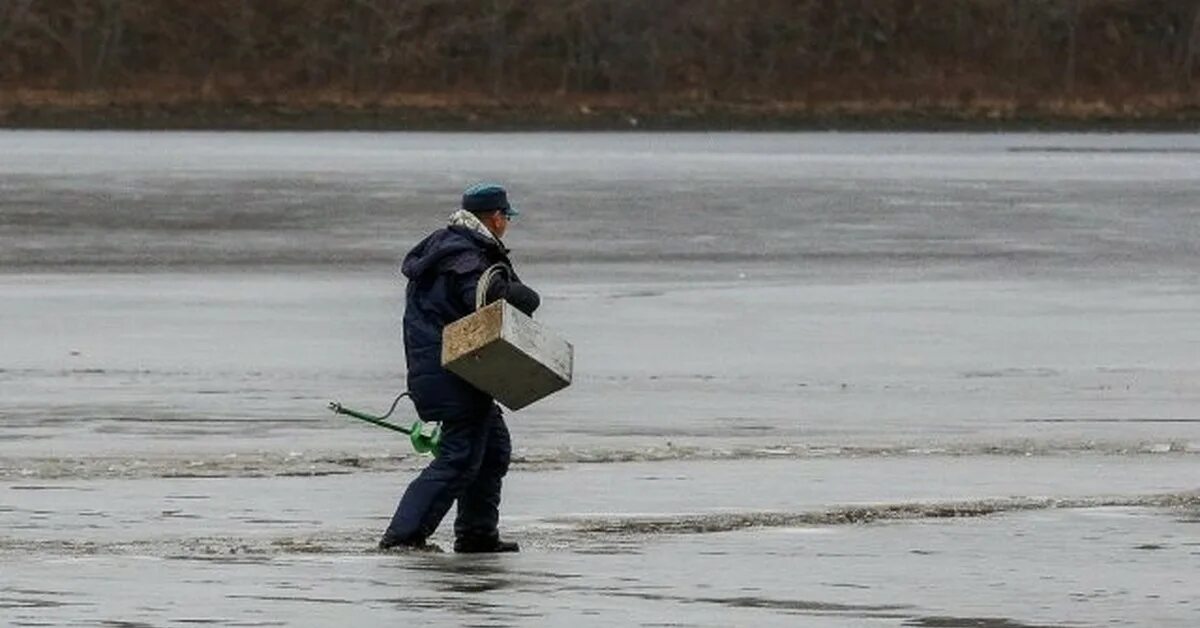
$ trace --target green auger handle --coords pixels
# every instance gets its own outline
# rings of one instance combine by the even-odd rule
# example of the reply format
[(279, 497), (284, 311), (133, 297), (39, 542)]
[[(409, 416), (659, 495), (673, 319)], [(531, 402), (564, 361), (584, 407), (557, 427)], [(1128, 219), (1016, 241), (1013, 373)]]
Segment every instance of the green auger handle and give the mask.
[(344, 407), (339, 402), (332, 402), (328, 404), (329, 409), (336, 413), (345, 415), (408, 435), (414, 450), (421, 454), (431, 454), (436, 456), (441, 440), (441, 432), (440, 425), (435, 424), (431, 430), (426, 431), (424, 422), (418, 419), (408, 428), (384, 420), (394, 412), (399, 400), (410, 395), (406, 392), (398, 396), (393, 402), (390, 410), (380, 417)]

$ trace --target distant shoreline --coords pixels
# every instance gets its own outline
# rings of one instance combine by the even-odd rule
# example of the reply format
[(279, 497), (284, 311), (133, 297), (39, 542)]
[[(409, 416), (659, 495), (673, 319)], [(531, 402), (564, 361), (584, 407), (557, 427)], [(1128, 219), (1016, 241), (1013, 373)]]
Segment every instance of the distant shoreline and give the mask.
[(423, 97), (370, 102), (335, 98), (264, 98), (218, 101), (199, 99), (157, 100), (123, 94), (96, 93), (88, 94), (51, 93), (0, 98), (0, 128), (14, 129), (412, 131), (804, 131), (831, 130), (854, 131), (1106, 131), (1181, 132), (1200, 131), (1200, 106), (1152, 99), (1132, 104), (1113, 104), (1100, 101), (1057, 101), (1022, 103), (998, 100), (965, 103), (949, 102), (848, 101), (817, 103), (709, 102), (682, 101), (646, 103), (630, 100), (571, 98), (528, 99), (518, 102)]

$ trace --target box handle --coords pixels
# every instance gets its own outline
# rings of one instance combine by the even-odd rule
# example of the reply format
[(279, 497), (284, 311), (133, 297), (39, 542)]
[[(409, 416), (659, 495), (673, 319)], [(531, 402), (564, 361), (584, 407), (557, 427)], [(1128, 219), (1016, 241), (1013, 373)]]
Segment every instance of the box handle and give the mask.
[(487, 290), (493, 280), (498, 273), (503, 272), (507, 278), (511, 281), (512, 273), (508, 265), (503, 263), (496, 263), (486, 269), (481, 276), (477, 284), (475, 309), (478, 310), (486, 305)]

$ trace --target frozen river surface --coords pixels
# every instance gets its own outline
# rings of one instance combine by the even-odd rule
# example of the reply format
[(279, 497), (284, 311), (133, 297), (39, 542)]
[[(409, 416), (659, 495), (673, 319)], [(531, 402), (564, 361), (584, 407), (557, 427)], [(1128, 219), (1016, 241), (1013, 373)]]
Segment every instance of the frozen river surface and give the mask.
[[(248, 134), (0, 132), (0, 623), (15, 625), (504, 625), (1193, 626), (1200, 623), (1200, 283), (1200, 137), (1191, 135), (525, 134)], [(566, 391), (509, 417), (517, 454), (505, 497), (503, 528), (525, 547), (520, 555), (478, 559), (449, 555), (383, 556), (370, 550), (404, 485), (422, 463), (400, 439), (327, 413), (327, 400), (380, 411), (403, 386), (398, 258), (453, 209), (460, 188), (480, 179), (504, 181), (523, 212), (507, 241), (522, 276), (544, 294), (539, 318), (576, 344), (576, 382)]]

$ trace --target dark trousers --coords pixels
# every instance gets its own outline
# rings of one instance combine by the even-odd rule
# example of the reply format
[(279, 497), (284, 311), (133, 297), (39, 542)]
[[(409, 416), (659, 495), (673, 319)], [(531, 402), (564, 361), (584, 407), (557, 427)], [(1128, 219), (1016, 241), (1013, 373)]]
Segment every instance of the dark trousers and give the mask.
[(420, 543), (432, 535), (449, 510), (452, 503), (457, 500), (457, 514), (454, 527), (456, 539), (497, 539), (502, 480), (508, 470), (511, 453), (510, 436), (499, 407), (493, 404), (486, 416), (441, 422), (442, 438), (437, 456), (408, 486), (384, 535), (384, 539), (392, 543)]

